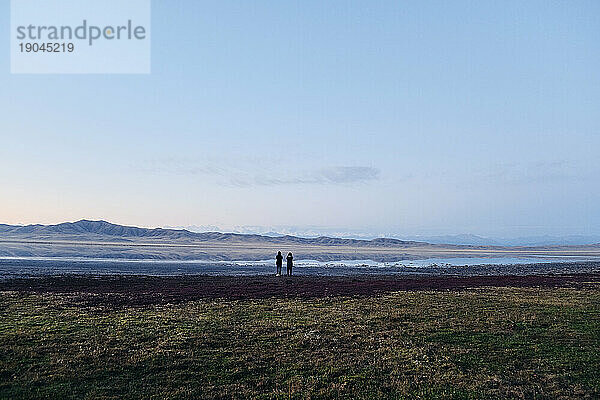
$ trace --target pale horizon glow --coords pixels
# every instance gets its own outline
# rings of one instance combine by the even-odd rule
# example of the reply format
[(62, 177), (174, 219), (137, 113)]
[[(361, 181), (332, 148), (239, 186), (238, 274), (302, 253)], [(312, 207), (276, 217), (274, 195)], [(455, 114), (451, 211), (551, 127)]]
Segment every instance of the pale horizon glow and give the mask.
[[(184, 0), (175, 3), (152, 1), (152, 74), (144, 75), (10, 75), (9, 40), (0, 41), (0, 224), (50, 224), (87, 219), (144, 227), (213, 226), (228, 231), (240, 227), (288, 227), (368, 234), (423, 235), (465, 234), (507, 237), (538, 235), (600, 235), (600, 21), (600, 2), (380, 1), (201, 2)], [(0, 5), (0, 30), (8, 34), (10, 24), (9, 1)]]

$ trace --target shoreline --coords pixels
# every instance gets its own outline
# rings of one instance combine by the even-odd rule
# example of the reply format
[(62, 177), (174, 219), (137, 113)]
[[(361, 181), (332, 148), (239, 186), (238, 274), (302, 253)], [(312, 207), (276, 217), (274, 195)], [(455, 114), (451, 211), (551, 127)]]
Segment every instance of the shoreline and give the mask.
[[(0, 260), (0, 282), (15, 279), (27, 279), (68, 276), (118, 276), (193, 277), (197, 276), (230, 277), (253, 277), (274, 275), (275, 265), (259, 264), (236, 265), (225, 263), (169, 263), (155, 262), (145, 263), (89, 261), (47, 260), (6, 260)], [(363, 265), (297, 265), (294, 269), (295, 276), (310, 277), (366, 277), (371, 276), (375, 277), (392, 276), (402, 277), (419, 276), (435, 277), (440, 276), (461, 276), (465, 277), (488, 276), (488, 277), (513, 275), (518, 276), (539, 275), (592, 274), (600, 273), (600, 261), (561, 261), (557, 262), (499, 264), (455, 265), (408, 266), (404, 265), (377, 266)]]

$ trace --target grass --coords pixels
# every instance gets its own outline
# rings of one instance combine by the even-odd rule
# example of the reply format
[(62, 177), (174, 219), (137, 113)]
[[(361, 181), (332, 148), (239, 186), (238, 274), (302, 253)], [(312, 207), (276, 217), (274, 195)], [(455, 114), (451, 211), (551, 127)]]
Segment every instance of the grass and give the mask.
[(76, 295), (0, 293), (0, 399), (59, 398), (94, 399), (259, 398), (408, 398), (457, 399), (502, 398), (599, 398), (600, 392), (600, 289), (592, 287), (540, 289), (487, 288), (456, 291), (417, 291), (358, 297), (337, 297), (312, 299), (202, 300), (174, 304), (139, 306), (88, 305)]

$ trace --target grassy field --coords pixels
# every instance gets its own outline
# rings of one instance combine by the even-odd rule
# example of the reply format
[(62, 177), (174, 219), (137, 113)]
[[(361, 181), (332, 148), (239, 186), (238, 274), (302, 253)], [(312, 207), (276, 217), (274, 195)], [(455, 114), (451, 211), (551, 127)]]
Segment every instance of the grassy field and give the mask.
[(485, 288), (448, 291), (409, 291), (365, 296), (282, 299), (278, 298), (237, 300), (203, 299), (172, 304), (129, 305), (103, 301), (101, 293), (96, 302), (82, 301), (80, 294), (19, 293), (6, 291), (0, 293), (0, 399), (59, 398), (94, 399), (138, 398), (143, 399), (206, 398), (527, 398), (600, 398), (600, 288), (594, 286), (587, 288)]

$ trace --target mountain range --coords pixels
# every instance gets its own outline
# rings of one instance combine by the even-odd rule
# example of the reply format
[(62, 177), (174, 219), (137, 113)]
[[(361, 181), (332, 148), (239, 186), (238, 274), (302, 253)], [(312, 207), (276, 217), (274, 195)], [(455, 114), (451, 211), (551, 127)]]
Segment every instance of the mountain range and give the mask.
[(277, 236), (269, 235), (211, 232), (194, 232), (184, 229), (144, 228), (119, 225), (103, 221), (80, 220), (76, 222), (69, 222), (53, 225), (44, 225), (38, 224), (25, 226), (0, 224), (0, 234), (5, 238), (16, 237), (20, 238), (39, 239), (60, 236), (64, 239), (71, 238), (96, 240), (107, 239), (121, 240), (146, 238), (147, 239), (183, 240), (204, 241), (264, 242), (271, 243), (287, 243), (323, 245), (341, 245), (358, 246), (362, 245), (377, 246), (415, 244), (417, 242), (388, 238), (377, 238), (369, 240), (336, 238), (323, 236), (314, 238), (305, 238), (288, 235)]
[[(464, 236), (455, 241), (472, 241), (468, 244), (438, 243), (427, 243), (420, 237), (421, 241), (405, 240), (394, 238), (357, 239), (325, 236), (313, 237), (302, 237), (291, 235), (269, 235), (211, 232), (194, 232), (185, 229), (145, 228), (113, 224), (105, 221), (83, 220), (52, 225), (0, 225), (0, 257), (17, 258), (30, 257), (47, 258), (62, 257), (72, 258), (190, 260), (226, 261), (231, 260), (268, 260), (278, 251), (291, 252), (300, 259), (325, 261), (334, 260), (362, 260), (393, 261), (430, 258), (483, 257), (574, 257), (592, 259), (600, 257), (600, 245), (576, 246), (521, 246), (507, 247), (495, 245), (481, 245), (478, 237)], [(457, 238), (447, 237), (428, 238), (432, 241), (450, 242)]]
[[(562, 246), (600, 244), (600, 234), (592, 235), (545, 235), (510, 237), (493, 237), (470, 234), (422, 235), (409, 235), (390, 232), (383, 234), (371, 233), (349, 230), (331, 229), (316, 227), (276, 226), (234, 226), (226, 231), (241, 234), (249, 234), (265, 236), (293, 236), (311, 238), (325, 236), (369, 240), (381, 237), (398, 239), (403, 241), (422, 242), (433, 244), (465, 245), (476, 246)], [(202, 226), (192, 225), (190, 226), (168, 227), (175, 229), (184, 229), (192, 232), (225, 231), (217, 226), (210, 225)]]
[[(0, 236), (40, 239), (63, 235), (79, 239), (124, 241), (143, 238), (150, 239), (208, 241), (230, 241), (241, 242), (245, 241), (279, 243), (346, 245), (358, 246), (362, 245), (379, 246), (426, 243), (435, 244), (478, 246), (566, 246), (595, 244), (600, 243), (600, 235), (533, 236), (512, 238), (491, 238), (471, 234), (423, 236), (386, 235), (386, 238), (358, 235), (351, 232), (345, 234), (346, 238), (324, 235), (317, 236), (318, 231), (314, 229), (307, 231), (287, 228), (286, 232), (297, 231), (299, 235), (278, 233), (275, 229), (261, 231), (259, 227), (244, 228), (239, 226), (234, 233), (217, 232), (218, 228), (211, 226), (205, 228), (215, 228), (215, 231), (197, 232), (201, 227), (194, 226), (189, 229), (179, 228), (144, 228), (120, 225), (102, 221), (81, 220), (76, 222), (68, 222), (52, 225), (12, 225), (0, 224)], [(302, 233), (308, 234), (306, 238)]]

